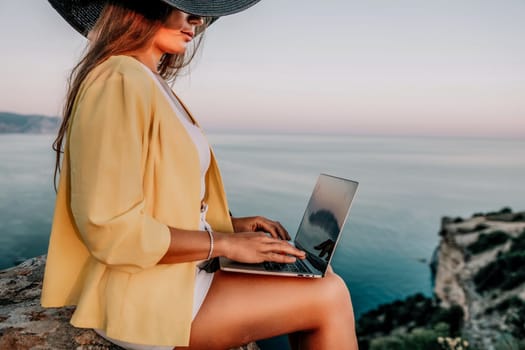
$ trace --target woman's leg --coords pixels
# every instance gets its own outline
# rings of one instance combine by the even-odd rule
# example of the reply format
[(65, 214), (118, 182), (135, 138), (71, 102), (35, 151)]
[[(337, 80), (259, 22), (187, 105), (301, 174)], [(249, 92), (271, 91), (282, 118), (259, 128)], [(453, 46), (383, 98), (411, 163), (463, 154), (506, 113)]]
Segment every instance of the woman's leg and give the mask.
[(299, 332), (294, 337), (294, 345), (301, 349), (357, 349), (357, 342), (355, 334), (353, 311), (349, 294), (345, 284), (339, 276), (330, 271), (323, 279), (306, 279), (243, 274), (218, 271), (215, 275), (212, 285), (200, 310), (193, 322), (189, 349), (223, 349), (278, 335)]

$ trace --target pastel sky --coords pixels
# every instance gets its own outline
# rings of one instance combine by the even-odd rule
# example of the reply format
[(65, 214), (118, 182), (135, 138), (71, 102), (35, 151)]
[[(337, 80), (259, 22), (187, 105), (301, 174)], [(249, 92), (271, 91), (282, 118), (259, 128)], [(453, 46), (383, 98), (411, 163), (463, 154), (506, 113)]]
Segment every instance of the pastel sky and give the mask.
[[(525, 6), (524, 0), (365, 0), (337, 0), (323, 1), (301, 0), (265, 0), (243, 13), (222, 18), (208, 30), (202, 50), (189, 75), (180, 78), (175, 88), (206, 130), (260, 130), (294, 132), (323, 132), (353, 134), (432, 135), (525, 138)], [(67, 73), (77, 61), (86, 40), (68, 26), (44, 0), (6, 1), (0, 1), (0, 42), (2, 49), (0, 60), (0, 111), (58, 115), (63, 101)]]

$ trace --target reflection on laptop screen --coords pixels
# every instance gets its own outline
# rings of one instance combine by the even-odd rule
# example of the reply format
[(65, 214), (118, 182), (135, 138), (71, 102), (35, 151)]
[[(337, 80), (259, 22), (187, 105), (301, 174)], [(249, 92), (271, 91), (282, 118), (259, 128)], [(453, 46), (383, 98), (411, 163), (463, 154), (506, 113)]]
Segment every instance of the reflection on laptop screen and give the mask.
[(334, 177), (329, 175), (321, 174), (319, 177), (301, 222), (295, 239), (296, 245), (307, 252), (308, 259), (318, 270), (325, 271), (329, 262), (347, 216), (352, 201), (357, 189), (358, 183), (350, 180)]

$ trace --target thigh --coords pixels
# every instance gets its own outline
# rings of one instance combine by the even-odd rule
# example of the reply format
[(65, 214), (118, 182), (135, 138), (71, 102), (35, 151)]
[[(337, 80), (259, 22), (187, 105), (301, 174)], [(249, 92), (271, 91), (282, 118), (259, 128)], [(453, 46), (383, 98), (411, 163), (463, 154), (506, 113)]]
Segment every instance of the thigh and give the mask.
[(223, 349), (278, 335), (317, 328), (322, 321), (323, 299), (332, 297), (327, 294), (334, 288), (327, 288), (327, 285), (344, 284), (338, 276), (330, 272), (324, 279), (308, 279), (232, 273), (218, 271), (215, 275), (212, 285), (202, 306), (192, 324), (190, 349)]

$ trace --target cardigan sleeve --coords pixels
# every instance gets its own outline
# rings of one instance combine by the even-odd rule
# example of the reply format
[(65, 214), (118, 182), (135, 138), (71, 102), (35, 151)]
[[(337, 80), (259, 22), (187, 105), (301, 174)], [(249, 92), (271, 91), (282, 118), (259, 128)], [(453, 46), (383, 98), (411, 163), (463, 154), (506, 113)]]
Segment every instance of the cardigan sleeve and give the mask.
[(148, 138), (147, 132), (152, 114), (147, 85), (140, 85), (141, 81), (116, 72), (102, 79), (98, 79), (79, 93), (71, 121), (69, 141), (69, 154), (71, 195), (70, 200), (72, 214), (82, 240), (94, 258), (113, 268), (134, 272), (156, 265), (166, 252), (170, 243), (170, 232), (168, 226), (156, 220), (145, 212), (145, 200), (143, 190), (143, 170)]

